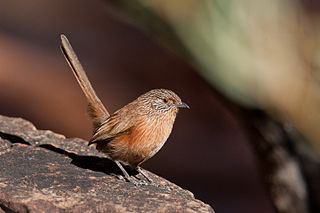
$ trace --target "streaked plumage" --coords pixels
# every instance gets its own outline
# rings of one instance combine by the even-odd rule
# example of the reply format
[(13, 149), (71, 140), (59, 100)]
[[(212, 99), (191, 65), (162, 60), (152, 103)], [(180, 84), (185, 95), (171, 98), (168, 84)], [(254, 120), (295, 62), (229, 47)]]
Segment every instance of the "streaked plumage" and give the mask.
[(118, 165), (127, 180), (137, 185), (140, 184), (131, 178), (123, 167), (119, 162), (123, 163), (138, 171), (151, 182), (153, 182), (139, 167), (140, 164), (150, 158), (159, 151), (166, 141), (171, 132), (179, 107), (190, 108), (186, 104), (181, 101), (180, 97), (170, 90), (164, 89), (154, 89), (140, 96), (135, 100), (128, 104), (111, 115), (108, 112), (94, 91), (88, 79), (84, 70), (66, 37), (61, 34), (61, 49), (88, 101), (88, 112), (93, 122), (94, 129), (92, 138), (88, 145), (96, 144), (96, 149), (104, 153)]

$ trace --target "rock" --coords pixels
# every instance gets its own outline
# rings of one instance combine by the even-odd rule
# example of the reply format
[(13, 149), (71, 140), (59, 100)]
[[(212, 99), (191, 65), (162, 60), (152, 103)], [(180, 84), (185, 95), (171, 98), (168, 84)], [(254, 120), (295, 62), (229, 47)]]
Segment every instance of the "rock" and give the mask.
[[(138, 187), (126, 181), (118, 179), (115, 174), (120, 174), (119, 170), (112, 161), (108, 159), (101, 153), (97, 152), (93, 146), (87, 147), (87, 141), (75, 138), (70, 140), (63, 136), (50, 131), (38, 130), (29, 122), (20, 118), (11, 118), (0, 115), (0, 212), (118, 212), (214, 212), (210, 206), (194, 198), (193, 194), (162, 178), (146, 171), (160, 187), (145, 185)], [(137, 178), (143, 178), (137, 174)]]

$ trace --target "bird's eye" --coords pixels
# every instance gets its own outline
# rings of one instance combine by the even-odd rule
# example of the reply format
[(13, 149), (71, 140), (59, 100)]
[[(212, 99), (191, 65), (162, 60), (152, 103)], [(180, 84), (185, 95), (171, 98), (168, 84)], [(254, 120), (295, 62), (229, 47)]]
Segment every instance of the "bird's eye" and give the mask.
[(167, 103), (168, 101), (168, 99), (164, 98), (162, 99), (164, 103)]

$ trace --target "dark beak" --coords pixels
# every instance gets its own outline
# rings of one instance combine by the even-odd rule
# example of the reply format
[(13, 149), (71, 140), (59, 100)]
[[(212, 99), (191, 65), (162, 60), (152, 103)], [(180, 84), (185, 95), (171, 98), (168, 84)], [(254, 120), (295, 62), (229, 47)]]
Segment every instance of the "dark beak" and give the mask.
[(186, 108), (190, 109), (190, 108), (187, 104), (183, 102), (178, 102), (180, 103), (174, 104), (174, 105), (179, 108)]

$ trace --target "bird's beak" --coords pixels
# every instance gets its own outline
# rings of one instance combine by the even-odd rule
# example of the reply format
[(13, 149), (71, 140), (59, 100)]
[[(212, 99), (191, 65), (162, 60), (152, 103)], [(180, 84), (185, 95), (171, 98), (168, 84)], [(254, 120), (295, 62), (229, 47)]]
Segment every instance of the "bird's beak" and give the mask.
[(174, 104), (174, 105), (179, 108), (186, 108), (190, 109), (190, 108), (187, 104), (183, 102), (178, 102), (180, 103)]

